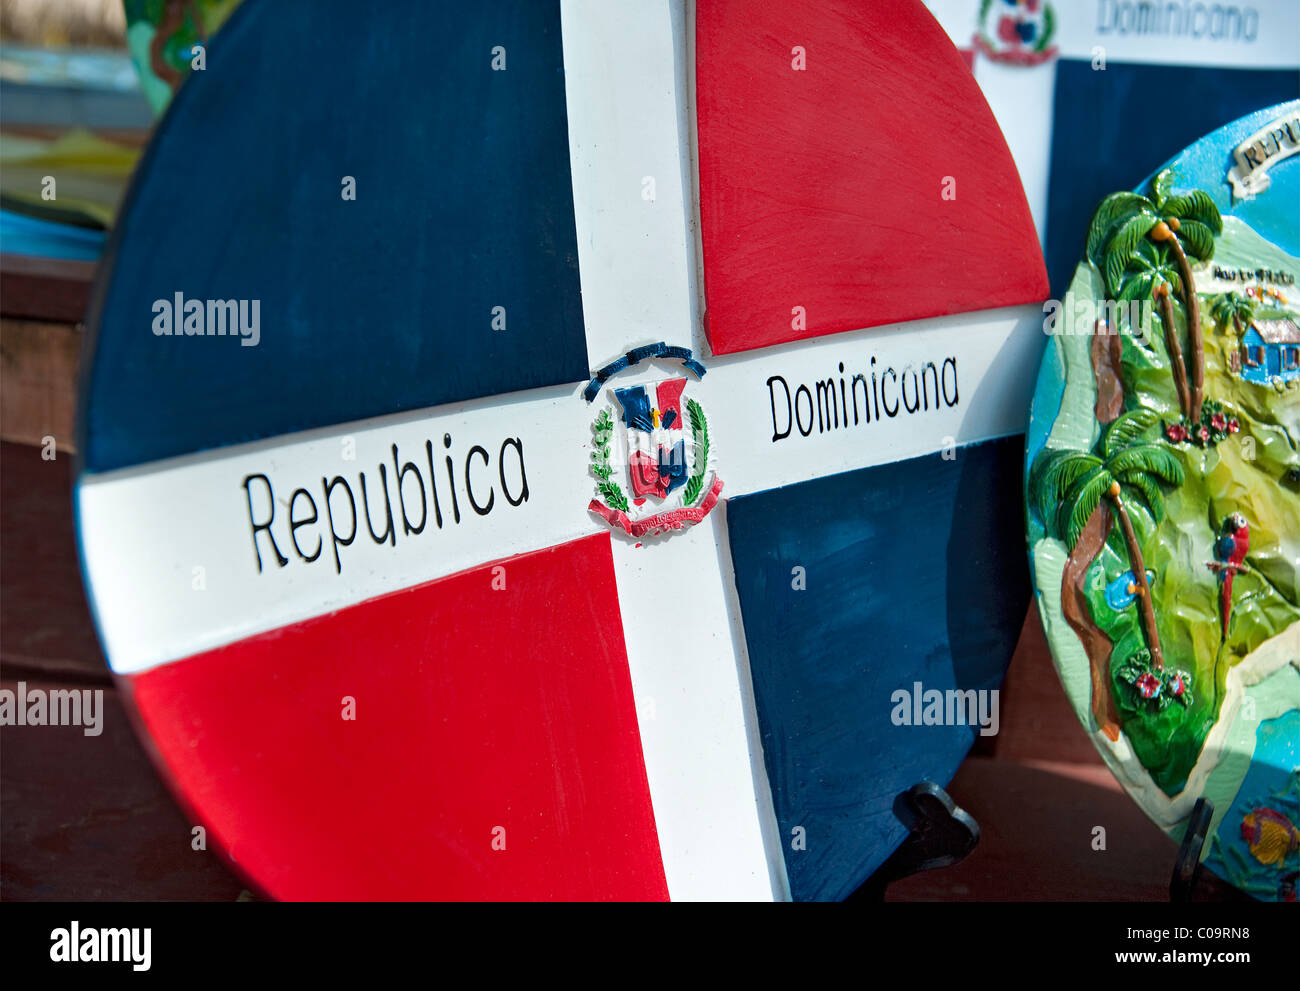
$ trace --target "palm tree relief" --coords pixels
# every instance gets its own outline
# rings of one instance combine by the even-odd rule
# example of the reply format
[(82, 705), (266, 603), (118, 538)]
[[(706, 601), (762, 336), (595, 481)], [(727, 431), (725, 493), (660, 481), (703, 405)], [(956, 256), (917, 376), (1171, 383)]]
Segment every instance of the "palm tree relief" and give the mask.
[[(1117, 520), (1130, 567), (1129, 593), (1135, 597), (1144, 641), (1154, 670), (1163, 671), (1165, 664), (1142, 547), (1129, 510), (1130, 502), (1144, 506), (1157, 527), (1164, 518), (1163, 486), (1180, 486), (1185, 478), (1181, 459), (1161, 443), (1143, 439), (1160, 421), (1158, 412), (1142, 406), (1119, 415), (1106, 430), (1093, 451), (1045, 448), (1034, 462), (1029, 481), (1029, 495), (1050, 533), (1063, 541), (1070, 553), (1062, 583), (1063, 606), (1080, 591), (1075, 580), (1091, 568)], [(1099, 728), (1113, 740), (1118, 738), (1119, 727), (1110, 685), (1111, 644), (1099, 629), (1096, 636), (1082, 637), (1091, 665), (1092, 711)]]
[(1212, 305), (1211, 314), (1221, 330), (1225, 330), (1229, 322), (1233, 327), (1236, 337), (1236, 344), (1230, 353), (1230, 369), (1235, 372), (1240, 371), (1241, 361), (1239, 346), (1246, 327), (1255, 319), (1255, 303), (1240, 293), (1230, 291), (1219, 295)]
[[(1222, 232), (1221, 214), (1208, 193), (1199, 189), (1176, 195), (1169, 192), (1170, 174), (1167, 170), (1154, 177), (1152, 198), (1129, 192), (1116, 192), (1104, 199), (1093, 216), (1087, 240), (1087, 257), (1102, 273), (1108, 298), (1125, 302), (1148, 299), (1156, 306), (1163, 332), (1181, 412), (1190, 423), (1199, 423), (1204, 399), (1205, 358), (1199, 298), (1189, 257), (1205, 262), (1214, 256), (1215, 236)], [(1188, 348), (1185, 355), (1176, 321), (1175, 295), (1185, 318)]]

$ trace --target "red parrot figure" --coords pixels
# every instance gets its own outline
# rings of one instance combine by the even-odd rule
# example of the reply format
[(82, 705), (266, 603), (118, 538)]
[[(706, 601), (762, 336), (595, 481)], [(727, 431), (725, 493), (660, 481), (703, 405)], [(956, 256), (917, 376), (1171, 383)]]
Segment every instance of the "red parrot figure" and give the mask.
[(1225, 640), (1227, 636), (1232, 604), (1231, 594), (1234, 576), (1238, 573), (1248, 573), (1249, 569), (1244, 563), (1249, 547), (1249, 528), (1245, 517), (1239, 513), (1233, 513), (1224, 519), (1214, 546), (1215, 561), (1207, 563), (1207, 567), (1217, 574), (1221, 590), (1222, 632)]

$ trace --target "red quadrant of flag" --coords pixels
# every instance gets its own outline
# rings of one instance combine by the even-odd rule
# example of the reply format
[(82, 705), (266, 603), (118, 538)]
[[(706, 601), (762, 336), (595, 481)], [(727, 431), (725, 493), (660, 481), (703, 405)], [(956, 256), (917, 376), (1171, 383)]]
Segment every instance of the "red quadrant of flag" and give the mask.
[(696, 67), (700, 197), (708, 334), (712, 350), (719, 354), (889, 323), (1040, 301), (1049, 293), (1042, 255), (1015, 163), (966, 62), (919, 0), (878, 3), (832, 0), (809, 6), (778, 0), (712, 0), (696, 8)]
[[(247, 877), (258, 879), (266, 894), (283, 899), (666, 899), (667, 891), (637, 726), (608, 535), (600, 534), (476, 568), (250, 638), (124, 679), (170, 780), (184, 782), (192, 816)], [(355, 719), (343, 718), (351, 698)]]

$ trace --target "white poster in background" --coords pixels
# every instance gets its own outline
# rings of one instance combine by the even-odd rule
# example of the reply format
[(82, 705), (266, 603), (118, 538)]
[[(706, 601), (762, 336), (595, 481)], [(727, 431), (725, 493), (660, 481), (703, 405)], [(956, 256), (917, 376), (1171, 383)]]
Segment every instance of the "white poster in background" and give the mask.
[(973, 71), (1005, 137), (1019, 172), (1041, 242), (1045, 238), (1057, 57), (1086, 60), (1101, 72), (1108, 63), (1162, 64), (1222, 68), (1276, 69), (1300, 68), (1300, 0), (1255, 0), (1249, 3), (1224, 3), (1196, 0), (1063, 0), (1039, 5), (1038, 20), (1051, 8), (1051, 44), (1058, 55), (1035, 65), (993, 59), (973, 43), (981, 28), (981, 11), (985, 12), (983, 30), (996, 39), (996, 23), (1005, 8), (1009, 13), (1018, 6), (1011, 0), (989, 0), (987, 10), (981, 0), (925, 0), (926, 5), (960, 50), (974, 50)]

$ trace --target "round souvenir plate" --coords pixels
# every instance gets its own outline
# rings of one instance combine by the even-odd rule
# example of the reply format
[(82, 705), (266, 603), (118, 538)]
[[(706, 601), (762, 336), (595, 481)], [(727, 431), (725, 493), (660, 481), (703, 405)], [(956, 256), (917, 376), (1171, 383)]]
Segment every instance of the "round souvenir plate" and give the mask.
[(1261, 899), (1295, 900), (1300, 851), (1300, 601), (1297, 597), (1300, 533), (1300, 102), (1260, 110), (1204, 137), (1130, 192), (1115, 192), (1100, 203), (1086, 234), (1085, 255), (1063, 300), (1048, 312), (1046, 328), (1052, 334), (1033, 399), (1026, 468), (1030, 550), (1038, 605), (1056, 664), (1073, 705), (1107, 763), (1134, 800), (1176, 840), (1201, 797), (1212, 803), (1213, 817), (1203, 862), (1221, 876)]
[(999, 503), (1015, 479), (1046, 276), (1014, 164), (962, 58), (919, 2), (877, 8), (828, 0), (810, 11), (758, 0), (613, 5), (592, 0), (433, 4), (411, 0), (305, 25), (289, 4), (243, 4), (223, 27), (163, 118), (113, 236), (93, 312), (76, 501), (86, 579), (107, 656), (162, 771), (215, 847), (265, 895), (293, 898), (841, 898), (854, 890), (906, 835), (893, 804), (916, 781), (946, 783), (977, 734), (997, 731), (996, 694), (1028, 604), (1018, 524)]

